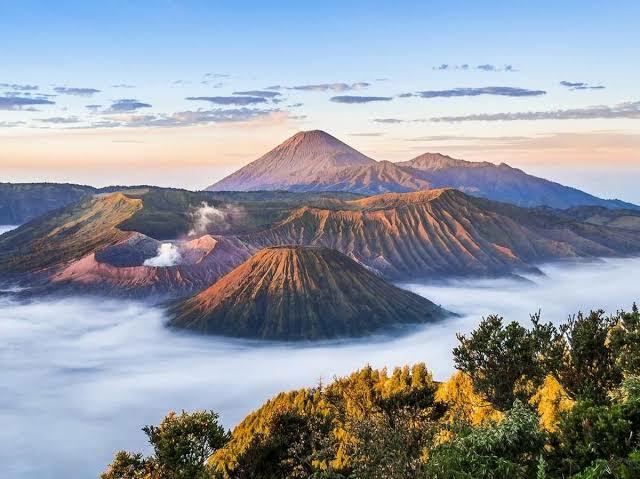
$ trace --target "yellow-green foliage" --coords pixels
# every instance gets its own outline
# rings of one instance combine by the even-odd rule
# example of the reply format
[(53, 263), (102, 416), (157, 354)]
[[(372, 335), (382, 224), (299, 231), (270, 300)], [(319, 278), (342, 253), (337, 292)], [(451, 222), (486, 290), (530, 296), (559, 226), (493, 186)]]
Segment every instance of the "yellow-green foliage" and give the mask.
[(386, 369), (376, 370), (368, 366), (346, 377), (337, 379), (329, 385), (278, 394), (257, 410), (247, 416), (234, 430), (230, 441), (226, 447), (216, 452), (209, 460), (209, 465), (216, 471), (225, 475), (234, 469), (238, 456), (245, 450), (257, 434), (267, 434), (270, 421), (274, 414), (284, 411), (294, 411), (301, 414), (316, 414), (329, 415), (333, 424), (332, 434), (338, 445), (336, 456), (330, 463), (335, 468), (339, 468), (348, 463), (346, 452), (348, 443), (354, 439), (349, 430), (352, 424), (370, 414), (378, 402), (408, 393), (422, 390), (435, 391), (435, 386), (431, 374), (422, 362), (409, 367), (396, 368), (390, 375)]
[(547, 375), (542, 385), (532, 397), (529, 404), (536, 406), (540, 421), (540, 425), (548, 431), (552, 432), (556, 430), (560, 417), (560, 413), (570, 410), (574, 406), (574, 401), (569, 397), (564, 389), (554, 376)]
[(436, 400), (447, 405), (447, 411), (444, 416), (443, 420), (447, 423), (462, 422), (475, 426), (479, 425), (487, 421), (495, 421), (501, 419), (503, 414), (495, 409), (491, 404), (474, 390), (471, 378), (466, 374), (460, 371), (456, 371), (449, 380), (440, 384), (436, 393)]

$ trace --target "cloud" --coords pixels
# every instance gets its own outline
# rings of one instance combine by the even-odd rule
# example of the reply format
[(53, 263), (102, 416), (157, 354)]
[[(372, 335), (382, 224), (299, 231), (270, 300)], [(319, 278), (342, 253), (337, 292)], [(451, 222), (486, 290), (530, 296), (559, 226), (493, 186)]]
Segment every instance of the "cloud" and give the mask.
[(96, 121), (87, 126), (71, 127), (75, 129), (90, 129), (124, 127), (177, 127), (216, 123), (239, 123), (268, 117), (278, 113), (286, 113), (276, 109), (259, 109), (240, 108), (236, 109), (219, 109), (176, 112), (172, 114), (121, 114), (105, 120)]
[(594, 90), (605, 89), (605, 86), (601, 85), (591, 85), (585, 82), (579, 82), (561, 81), (559, 84), (571, 90)]
[(27, 124), (23, 121), (1, 121), (0, 124), (0, 128), (11, 128), (25, 125)]
[(34, 91), (39, 89), (40, 88), (36, 85), (24, 84), (18, 84), (0, 83), (0, 87), (5, 88), (9, 88), (16, 91)]
[(640, 101), (634, 102), (626, 102), (611, 106), (602, 105), (583, 108), (564, 109), (541, 111), (486, 114), (476, 114), (460, 116), (447, 116), (430, 118), (434, 122), (451, 122), (474, 121), (506, 121), (529, 120), (560, 120), (583, 119), (640, 119)]
[(203, 76), (203, 80), (199, 83), (206, 85), (212, 86), (214, 88), (219, 88), (223, 86), (223, 83), (219, 79), (227, 79), (232, 76), (228, 74), (218, 73), (207, 73)]
[[(213, 409), (220, 413), (225, 428), (233, 427), (262, 402), (284, 390), (317, 385), (319, 378), (327, 379), (348, 374), (368, 363), (377, 368), (426, 361), (436, 380), (444, 380), (455, 370), (451, 350), (457, 343), (455, 332), (466, 333), (476, 328), (483, 315), (494, 313), (529, 324), (529, 314), (542, 309), (543, 321), (561, 321), (580, 309), (603, 308), (613, 313), (638, 298), (637, 283), (628, 280), (640, 275), (640, 264), (636, 258), (579, 264), (544, 266), (545, 275), (533, 278), (534, 283), (505, 279), (461, 280), (447, 284), (428, 284), (415, 281), (407, 288), (465, 316), (418, 327), (413, 334), (310, 344), (263, 343), (177, 333), (164, 327), (167, 317), (163, 310), (142, 302), (92, 298), (36, 296), (22, 302), (3, 295), (0, 299), (3, 339), (0, 343), (0, 357), (17, 359), (3, 362), (3, 430), (2, 439), (5, 477), (19, 477), (11, 471), (25, 471), (22, 477), (95, 477), (119, 448), (145, 451), (148, 444), (139, 429), (141, 424), (157, 424), (170, 408)], [(213, 374), (211, 364), (225, 364)], [(32, 452), (35, 443), (39, 445), (38, 455)], [(232, 396), (219, 391), (234, 391)], [(16, 345), (21, 347), (16, 357)]]
[(267, 101), (265, 97), (249, 96), (217, 96), (213, 97), (207, 96), (200, 96), (198, 97), (187, 97), (186, 100), (197, 101), (206, 101), (214, 104), (221, 105), (234, 105), (243, 106), (255, 104), (264, 103)]
[(378, 137), (383, 135), (385, 133), (379, 132), (363, 132), (361, 133), (352, 133), (348, 134), (351, 136), (358, 137)]
[(371, 96), (360, 96), (344, 95), (342, 96), (335, 96), (330, 98), (330, 101), (338, 103), (353, 104), (360, 104), (373, 102), (386, 101), (391, 101), (393, 97)]
[(273, 98), (282, 94), (276, 91), (260, 90), (251, 90), (249, 91), (239, 91), (233, 92), (233, 95), (250, 96), (256, 97)]
[(86, 109), (94, 113), (98, 111), (98, 110), (102, 108), (102, 105), (95, 104), (91, 104), (85, 106)]
[(218, 73), (206, 73), (204, 76), (204, 78), (230, 78), (231, 76), (230, 74)]
[(56, 103), (52, 101), (44, 98), (36, 98), (16, 96), (0, 96), (0, 110), (23, 110), (34, 111), (33, 109), (25, 108), (26, 107), (31, 107), (35, 105), (51, 105)]
[[(333, 83), (313, 84), (301, 85), (290, 87), (286, 88), (292, 90), (305, 91), (315, 91), (322, 92), (331, 91), (338, 92), (358, 90), (368, 87), (371, 84), (364, 82), (357, 82), (349, 84), (345, 83)], [(276, 89), (274, 88), (266, 88), (269, 89)]]
[(387, 124), (396, 124), (403, 123), (406, 121), (405, 120), (394, 118), (377, 118), (372, 120), (372, 121), (376, 123)]
[[(480, 64), (475, 67), (475, 70), (479, 71), (488, 72), (514, 72), (518, 71), (513, 65), (509, 64), (503, 65), (502, 67), (492, 64)], [(465, 63), (465, 64), (456, 65), (448, 64), (443, 63), (439, 65), (432, 67), (433, 70), (441, 71), (454, 70), (458, 70), (467, 71), (471, 69), (470, 65)]]
[(56, 93), (69, 95), (80, 96), (91, 96), (95, 94), (100, 92), (100, 90), (92, 88), (85, 88), (63, 87), (55, 87), (54, 90)]
[(59, 124), (69, 124), (81, 122), (79, 118), (75, 116), (70, 116), (68, 117), (53, 117), (41, 119), (36, 120), (44, 123)]
[(413, 94), (403, 94), (399, 97), (404, 97), (415, 96), (423, 98), (440, 98), (461, 97), (487, 95), (518, 97), (537, 96), (546, 94), (546, 91), (540, 90), (535, 90), (513, 87), (491, 86), (490, 87), (470, 88), (457, 88), (445, 90), (434, 90), (420, 91)]
[(105, 113), (117, 113), (135, 111), (141, 108), (148, 108), (153, 106), (150, 104), (141, 102), (135, 99), (120, 99), (113, 102), (111, 106)]
[(110, 86), (113, 88), (127, 88), (125, 89), (135, 88), (135, 85), (127, 84), (115, 84)]

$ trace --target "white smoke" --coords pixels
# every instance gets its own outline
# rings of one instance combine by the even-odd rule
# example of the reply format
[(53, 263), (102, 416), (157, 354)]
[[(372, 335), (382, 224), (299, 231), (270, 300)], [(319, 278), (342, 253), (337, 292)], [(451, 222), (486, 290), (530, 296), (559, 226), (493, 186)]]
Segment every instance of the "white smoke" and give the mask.
[(145, 260), (143, 264), (144, 266), (161, 267), (165, 267), (174, 266), (180, 263), (182, 259), (182, 256), (176, 246), (170, 243), (162, 243), (158, 248), (156, 256)]
[(200, 207), (195, 210), (192, 214), (193, 222), (193, 226), (187, 235), (192, 236), (197, 236), (207, 234), (210, 226), (224, 224), (226, 217), (225, 211), (214, 207), (205, 202), (202, 202)]

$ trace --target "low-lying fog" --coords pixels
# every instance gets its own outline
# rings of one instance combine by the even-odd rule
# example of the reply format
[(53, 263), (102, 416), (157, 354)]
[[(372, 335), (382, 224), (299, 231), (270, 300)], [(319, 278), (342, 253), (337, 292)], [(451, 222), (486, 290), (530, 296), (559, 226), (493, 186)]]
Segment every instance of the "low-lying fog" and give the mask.
[(542, 268), (547, 276), (531, 278), (534, 283), (510, 280), (463, 281), (438, 285), (411, 284), (405, 286), (464, 316), (440, 324), (422, 327), (408, 336), (313, 345), (258, 344), (224, 339), (177, 334), (163, 328), (163, 312), (140, 303), (89, 299), (42, 300), (23, 305), (0, 295), (0, 460), (5, 478), (96, 478), (118, 448), (146, 451), (141, 425), (158, 423), (168, 410), (206, 408), (218, 411), (224, 424), (230, 427), (276, 392), (329, 381), (335, 375), (343, 375), (368, 363), (378, 368), (425, 360), (437, 379), (446, 379), (452, 370), (451, 350), (455, 343), (455, 332), (472, 330), (482, 316), (496, 311), (508, 318), (527, 322), (529, 314), (541, 308), (544, 319), (560, 321), (579, 309), (602, 307), (610, 311), (629, 307), (638, 297), (637, 279), (640, 275), (640, 258), (574, 265), (548, 265)]

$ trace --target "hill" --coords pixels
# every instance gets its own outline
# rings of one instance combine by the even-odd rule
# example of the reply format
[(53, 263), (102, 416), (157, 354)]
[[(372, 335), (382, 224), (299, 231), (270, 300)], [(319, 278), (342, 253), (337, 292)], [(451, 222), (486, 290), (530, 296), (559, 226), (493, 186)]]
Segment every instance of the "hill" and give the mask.
[(424, 298), (389, 284), (376, 275), (337, 251), (325, 248), (281, 246), (262, 250), (202, 292), (172, 308), (170, 325), (206, 333), (262, 339), (293, 340), (311, 340), (350, 336), (361, 336), (380, 329), (433, 321), (443, 318), (446, 313), (440, 308)]
[(0, 236), (0, 271), (5, 275), (41, 272), (49, 268), (55, 267), (94, 251), (126, 239), (130, 235), (118, 229), (117, 225), (131, 216), (142, 207), (142, 201), (126, 197), (121, 193), (113, 193), (100, 198), (90, 197), (59, 210), (44, 215), (18, 228)]
[(88, 186), (69, 184), (43, 183), (0, 183), (0, 224), (20, 225), (49, 211), (60, 208), (89, 197), (97, 191), (93, 188)]

